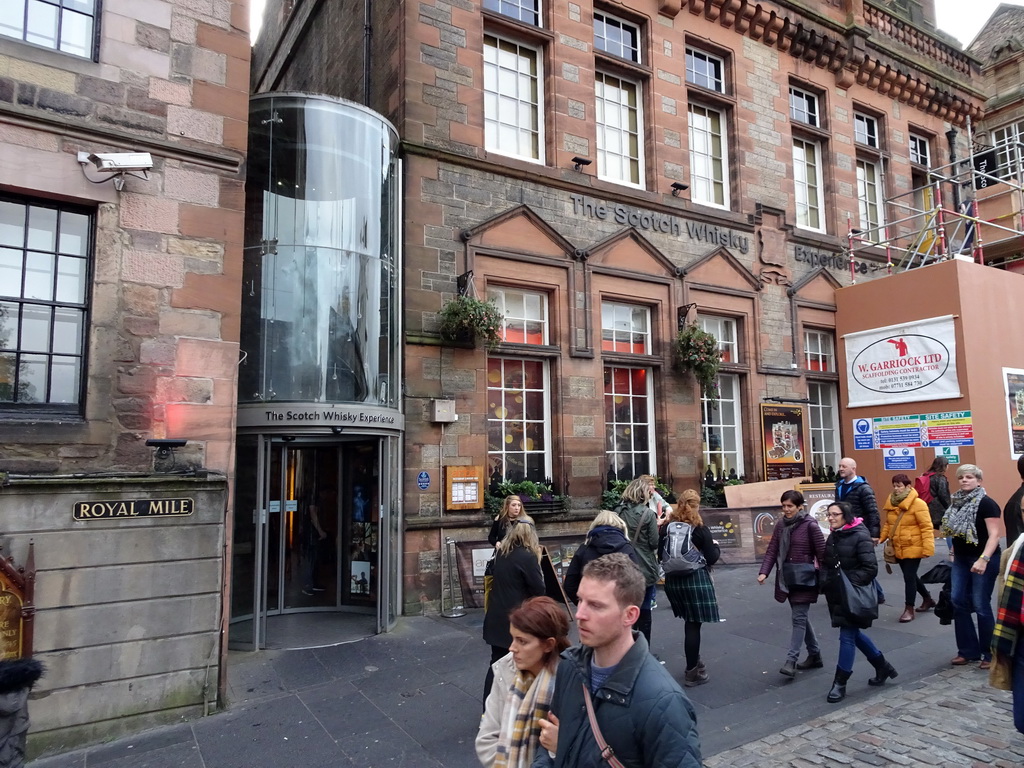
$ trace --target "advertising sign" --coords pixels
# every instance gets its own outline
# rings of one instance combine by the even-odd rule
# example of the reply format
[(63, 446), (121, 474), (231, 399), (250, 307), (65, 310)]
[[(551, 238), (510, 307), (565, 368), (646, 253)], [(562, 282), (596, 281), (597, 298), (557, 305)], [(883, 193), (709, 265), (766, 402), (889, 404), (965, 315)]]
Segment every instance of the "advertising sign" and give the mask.
[(1024, 370), (1019, 369), (1003, 368), (1004, 390), (1006, 403), (1011, 453), (1013, 459), (1017, 459), (1024, 451)]
[(950, 315), (848, 334), (843, 337), (846, 344), (848, 407), (855, 407), (956, 398), (961, 396), (957, 377), (954, 317)]
[(765, 480), (779, 480), (807, 476), (807, 463), (803, 440), (804, 422), (803, 408), (796, 406), (786, 406), (770, 404), (760, 404)]

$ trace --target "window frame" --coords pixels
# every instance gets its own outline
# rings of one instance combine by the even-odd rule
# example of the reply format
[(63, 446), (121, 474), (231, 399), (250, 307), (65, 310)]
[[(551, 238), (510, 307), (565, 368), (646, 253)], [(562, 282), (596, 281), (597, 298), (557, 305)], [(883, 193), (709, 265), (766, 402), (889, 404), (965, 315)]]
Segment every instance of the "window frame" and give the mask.
[[(799, 135), (793, 135), (792, 140), (793, 178), (794, 184), (795, 223), (798, 228), (824, 233), (827, 231), (825, 215), (824, 172), (825, 165), (822, 146), (822, 142)], [(797, 171), (798, 164), (804, 168), (808, 167), (806, 160), (806, 147), (812, 147), (816, 156), (816, 162), (813, 166), (816, 179), (816, 183), (812, 186), (806, 179), (806, 170), (803, 179), (799, 178)], [(801, 222), (801, 188), (805, 199), (803, 204), (808, 214), (816, 210), (818, 221), (816, 225), (808, 221)], [(803, 146), (803, 158), (797, 159), (798, 144)], [(814, 200), (812, 205), (811, 194), (812, 189), (814, 193)]]
[[(885, 217), (884, 200), (880, 170), (881, 166), (881, 158), (856, 157), (855, 170), (857, 182), (858, 220), (862, 232), (869, 232), (873, 230), (881, 230), (885, 225)], [(877, 220), (872, 221), (869, 208), (873, 206), (877, 212)], [(867, 171), (870, 167), (875, 179), (869, 182), (867, 178)], [(874, 190), (873, 200), (869, 195), (869, 183)], [(862, 167), (864, 172), (862, 177)]]
[[(703, 102), (690, 101), (687, 106), (687, 124), (688, 152), (690, 168), (690, 196), (691, 202), (731, 211), (731, 172), (729, 156), (729, 134), (728, 111), (722, 107), (709, 105)], [(714, 154), (698, 153), (696, 147), (695, 130), (700, 130), (707, 138), (705, 143), (713, 147), (716, 137), (721, 149), (721, 158), (716, 158)], [(716, 135), (712, 129), (695, 128), (694, 110), (702, 110), (705, 114), (704, 119), (711, 121), (711, 114), (717, 116), (719, 123), (719, 131)], [(702, 158), (702, 165), (710, 164), (713, 174), (716, 163), (721, 169), (722, 175), (720, 179), (713, 176), (698, 176), (696, 158)], [(701, 194), (704, 185), (710, 185), (713, 199), (707, 199)], [(721, 201), (719, 202), (714, 192), (721, 190)]]
[(805, 370), (814, 373), (837, 373), (834, 332), (810, 328), (805, 328), (803, 332), (803, 357)]
[[(615, 299), (601, 299), (601, 350), (605, 353), (629, 355), (651, 355), (654, 345), (653, 340), (652, 311), (650, 306), (622, 301)], [(605, 313), (606, 308), (611, 308), (614, 314), (621, 310), (629, 310), (631, 314), (630, 323), (630, 330), (624, 332), (631, 336), (640, 332), (644, 339), (644, 349), (638, 352), (632, 349), (616, 349), (615, 344), (622, 343), (633, 347), (632, 337), (623, 342), (618, 342), (615, 337), (620, 331), (613, 326), (608, 326), (605, 322), (606, 318)], [(638, 310), (643, 311), (645, 320), (645, 329), (639, 332), (632, 330), (632, 313)], [(612, 339), (605, 339), (606, 333), (612, 333)], [(604, 347), (607, 340), (612, 344), (611, 348)], [(614, 315), (612, 319), (616, 323)]]
[[(794, 85), (789, 85), (789, 113), (791, 121), (815, 128), (821, 128), (821, 113), (818, 95), (812, 92)], [(807, 115), (808, 119), (801, 118), (794, 102), (794, 98), (803, 100), (805, 107), (802, 112)], [(813, 104), (813, 111), (806, 108), (806, 104)]]
[[(544, 49), (536, 43), (526, 42), (493, 30), (485, 30), (483, 47), (484, 69), (483, 101), (484, 147), (486, 151), (540, 165), (545, 164), (546, 146), (545, 128)], [(518, 117), (520, 104), (531, 104), (536, 121), (536, 132), (519, 124), (502, 123), (499, 119), (501, 98), (514, 98), (501, 94), (500, 90), (489, 91), (487, 87), (488, 78), (492, 76), (488, 70), (493, 69), (496, 84), (499, 80), (498, 73), (502, 70), (497, 60), (503, 45), (516, 46), (516, 56), (521, 56), (524, 50), (532, 53), (535, 70), (533, 77), (536, 88), (536, 102), (530, 102), (519, 98), (517, 93), (515, 99), (517, 106), (516, 112)], [(515, 128), (517, 136), (517, 152), (511, 152), (501, 147), (501, 135), (495, 132), (501, 127), (510, 125)], [(520, 154), (518, 148), (524, 133), (534, 135), (537, 149), (537, 156)], [(489, 115), (488, 99), (492, 94), (497, 98), (498, 114)], [(493, 48), (496, 52), (494, 63), (488, 61), (488, 48)], [(515, 70), (517, 83), (521, 72)], [(489, 40), (495, 40), (495, 46), (489, 46)]]
[[(725, 58), (693, 45), (686, 44), (685, 49), (684, 78), (686, 83), (714, 93), (727, 94), (727, 71)], [(709, 77), (702, 73), (698, 73), (697, 68), (691, 66), (691, 59), (698, 59), (699, 58), (707, 65), (717, 64), (717, 77), (713, 76)]]
[[(810, 440), (810, 460), (812, 468), (816, 467), (814, 459), (818, 456), (829, 456), (820, 467), (832, 466), (835, 470), (840, 459), (841, 437), (840, 433), (838, 385), (835, 381), (819, 380), (807, 382), (808, 404), (808, 425)], [(815, 450), (816, 437), (830, 433), (832, 444), (832, 450)], [(832, 402), (823, 405), (820, 396), (822, 391), (828, 391)], [(832, 423), (831, 428), (825, 427), (822, 415), (827, 412)]]
[[(552, 434), (551, 424), (552, 414), (551, 362), (547, 359), (514, 354), (488, 354), (487, 360), (488, 383), (484, 391), (489, 402), (491, 392), (541, 392), (544, 413), (541, 419), (525, 419), (525, 408), (522, 424), (531, 423), (541, 424), (541, 431), (544, 441), (544, 448), (540, 451), (534, 451), (524, 448), (520, 451), (491, 451), (490, 427), (492, 423), (497, 422), (503, 425), (512, 421), (502, 416), (495, 417), (489, 404), (485, 414), (487, 447), (486, 454), (487, 458), (488, 474), (492, 474), (492, 457), (501, 456), (502, 479), (510, 479), (508, 472), (507, 456), (511, 454), (520, 454), (524, 456), (524, 465), (528, 454), (542, 454), (544, 468), (538, 477), (530, 478), (528, 471), (524, 472), (524, 477), (518, 479), (531, 479), (537, 482), (542, 482), (547, 478), (552, 477), (553, 457)], [(506, 382), (501, 380), (501, 387), (491, 387), (489, 378), (491, 361), (500, 361), (502, 372), (507, 361), (539, 365), (542, 373), (542, 383), (541, 387), (515, 389), (504, 386)], [(507, 432), (503, 427), (501, 445), (505, 445), (504, 437)], [(526, 431), (525, 425), (522, 431), (525, 439)]]
[[(93, 295), (92, 284), (95, 267), (97, 212), (95, 208), (24, 196), (0, 194), (0, 202), (23, 206), (27, 218), (22, 246), (3, 244), (0, 248), (21, 252), (21, 281), (18, 287), (19, 296), (0, 292), (0, 304), (13, 304), (21, 308), (19, 326), (23, 334), (24, 307), (48, 308), (47, 350), (25, 351), (22, 347), (23, 341), (16, 339), (10, 349), (14, 356), (13, 398), (17, 393), (19, 370), (24, 363), (21, 358), (30, 356), (46, 358), (47, 398), (52, 392), (54, 373), (54, 357), (74, 359), (78, 363), (77, 380), (73, 382), (76, 398), (69, 402), (19, 402), (15, 399), (0, 402), (0, 419), (57, 418), (81, 417), (85, 412), (90, 358), (91, 314)], [(30, 254), (51, 256), (51, 300), (24, 296), (26, 268)], [(77, 352), (62, 352), (54, 349), (57, 338), (57, 313), (61, 310), (77, 313), (79, 325)], [(55, 211), (54, 227), (51, 231), (53, 242), (52, 249), (31, 247), (31, 212), (32, 208)], [(61, 258), (80, 260), (81, 302), (59, 299)], [(84, 238), (81, 255), (61, 249), (61, 219), (64, 214), (84, 217)]]
[[(548, 293), (541, 291), (513, 288), (502, 285), (487, 285), (487, 299), (495, 302), (503, 316), (500, 332), (502, 338), (501, 343), (510, 344), (521, 344), (531, 346), (547, 346), (550, 342), (550, 322)], [(539, 299), (540, 309), (537, 317), (530, 317), (524, 312), (522, 317), (518, 317), (509, 313), (508, 306), (508, 298), (513, 295), (521, 297), (524, 310), (528, 305), (527, 297), (535, 297)], [(527, 325), (531, 323), (539, 323), (541, 327), (540, 335), (541, 341), (529, 341), (530, 333)], [(522, 326), (521, 334), (524, 340), (518, 341), (508, 339), (509, 326), (514, 324)]]
[[(482, 0), (481, 5), (483, 9), (532, 27), (542, 28), (543, 13), (542, 0)], [(519, 9), (519, 14), (509, 13), (503, 10), (503, 6), (515, 7)], [(535, 18), (531, 21), (523, 18), (524, 12), (532, 14)], [(526, 10), (525, 6), (530, 4), (534, 5), (533, 11)]]
[[(719, 397), (713, 401), (706, 398), (702, 391), (701, 396), (701, 421), (702, 453), (705, 471), (711, 468), (711, 459), (712, 453), (723, 456), (735, 453), (736, 463), (735, 469), (737, 477), (743, 477), (744, 470), (743, 415), (742, 389), (743, 377), (737, 373), (720, 373), (716, 381)], [(725, 451), (724, 440), (721, 448), (712, 452), (710, 436), (713, 428), (722, 430), (729, 429), (734, 432), (735, 451)], [(726, 424), (720, 419), (725, 409), (721, 406), (723, 401), (733, 402), (734, 423)], [(731, 399), (720, 396), (726, 391), (722, 383), (727, 380), (731, 381), (734, 395)], [(726, 477), (729, 467), (722, 467), (715, 477)]]
[[(594, 49), (604, 54), (616, 57), (625, 61), (640, 65), (644, 64), (642, 52), (643, 39), (641, 26), (622, 17), (596, 7), (593, 12), (594, 16), (593, 22), (594, 32)], [(625, 31), (628, 27), (635, 32), (635, 48), (629, 48), (624, 43), (619, 45), (620, 52), (632, 51), (634, 55), (627, 56), (598, 44), (599, 39), (607, 40), (607, 34), (599, 38), (598, 31), (598, 15), (602, 19), (601, 23), (607, 27), (609, 21), (614, 22), (620, 30)]]
[[(598, 178), (607, 181), (640, 189), (646, 189), (646, 177), (644, 143), (643, 84), (639, 81), (600, 69), (595, 72), (595, 117)], [(618, 91), (625, 93), (624, 85), (633, 87), (635, 123), (635, 131), (630, 131), (628, 127), (619, 129), (607, 127), (608, 104), (620, 108), (620, 119), (630, 109), (628, 105), (612, 102), (598, 94), (599, 83), (607, 88), (604, 78), (610, 78), (619, 82)], [(602, 138), (608, 130), (617, 131), (620, 137), (627, 136), (636, 142), (636, 157), (627, 154), (611, 153), (607, 147), (602, 145)], [(636, 170), (636, 181), (609, 174), (607, 158), (609, 154), (617, 158), (620, 168), (625, 165)], [(603, 112), (605, 120), (600, 119)]]
[[(736, 365), (741, 364), (739, 342), (740, 324), (737, 318), (726, 316), (700, 313), (696, 316), (702, 330), (713, 335), (718, 343), (718, 348), (722, 355), (722, 363), (729, 365)], [(725, 329), (731, 329), (732, 340), (723, 340), (721, 331)]]
[(1020, 174), (1020, 170), (1024, 162), (1024, 151), (1013, 142), (1024, 141), (1024, 121), (1015, 121), (992, 129), (990, 133), (991, 142), (993, 147), (998, 147), (997, 152), (996, 171), (992, 174), (1003, 180), (1016, 179)]
[[(608, 467), (608, 476), (613, 476), (617, 479), (631, 480), (642, 474), (657, 474), (657, 443), (655, 427), (655, 413), (654, 370), (650, 367), (607, 362), (602, 369), (605, 382), (603, 390), (605, 409), (604, 417), (606, 446), (605, 457)], [(645, 389), (642, 397), (646, 405), (646, 421), (640, 421), (632, 418), (627, 421), (616, 420), (614, 407), (609, 408), (608, 398), (628, 397), (630, 401), (630, 415), (634, 412), (631, 404), (638, 396), (632, 389), (633, 379), (632, 375), (627, 376), (631, 388), (628, 393), (617, 391), (615, 387), (615, 371), (644, 371)], [(645, 450), (637, 450), (630, 437), (632, 450), (626, 451), (617, 450), (615, 442), (616, 427), (627, 425), (631, 435), (636, 435), (636, 427), (642, 426), (646, 429), (647, 443)], [(633, 460), (621, 470), (630, 472), (629, 477), (619, 477), (617, 456), (632, 456)], [(646, 456), (647, 467), (638, 473), (636, 460), (637, 456)], [(609, 420), (609, 409), (614, 416)], [(609, 380), (612, 384), (609, 392)]]
[[(881, 137), (880, 122), (878, 118), (859, 111), (854, 111), (854, 140), (855, 144), (877, 150), (881, 150)], [(859, 128), (863, 125), (863, 131)]]
[[(928, 169), (931, 169), (931, 138), (917, 133), (909, 132), (908, 136), (909, 158), (912, 164)], [(923, 161), (921, 159), (920, 145), (924, 146)]]
[[(103, 0), (92, 0), (93, 8), (91, 14), (64, 7), (66, 0), (40, 0), (43, 5), (57, 8), (54, 32), (54, 46), (48, 45), (28, 39), (28, 17), (31, 0), (23, 0), (24, 4), (20, 32), (20, 37), (0, 31), (0, 38), (7, 39), (37, 48), (97, 63), (99, 54), (100, 32), (103, 13)], [(61, 31), (63, 27), (65, 12), (90, 19), (91, 23), (91, 33), (85, 35), (81, 41), (86, 53), (79, 53), (73, 50), (66, 50), (61, 47)]]

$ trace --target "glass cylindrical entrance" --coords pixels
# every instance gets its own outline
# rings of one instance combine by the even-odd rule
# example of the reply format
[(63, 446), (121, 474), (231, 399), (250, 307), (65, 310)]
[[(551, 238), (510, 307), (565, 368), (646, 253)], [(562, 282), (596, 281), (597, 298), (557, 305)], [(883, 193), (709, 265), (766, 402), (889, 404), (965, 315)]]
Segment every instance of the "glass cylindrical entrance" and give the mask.
[[(397, 133), (385, 119), (360, 105), (327, 97), (287, 93), (259, 95), (251, 99), (241, 326), (236, 491), (232, 546), (232, 646), (241, 648), (294, 647), (351, 639), (354, 624), (383, 632), (393, 624), (400, 598), (401, 438), (404, 427), (400, 398), (401, 350), (399, 215), (400, 173)], [(308, 616), (320, 622), (310, 629)]]
[(356, 104), (330, 98), (292, 94), (270, 94), (252, 98), (246, 203), (246, 241), (243, 281), (241, 344), (245, 359), (239, 373), (239, 402), (361, 403), (397, 408), (400, 341), (397, 332), (399, 318), (397, 133), (382, 117)]

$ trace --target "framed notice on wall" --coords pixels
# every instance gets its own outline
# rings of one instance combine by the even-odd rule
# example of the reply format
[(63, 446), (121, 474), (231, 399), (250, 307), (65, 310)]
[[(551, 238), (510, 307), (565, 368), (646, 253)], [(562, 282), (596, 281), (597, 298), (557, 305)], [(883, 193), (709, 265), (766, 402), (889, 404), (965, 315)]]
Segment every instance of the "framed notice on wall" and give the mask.
[(789, 406), (761, 403), (762, 448), (764, 459), (764, 476), (766, 480), (779, 480), (803, 477), (808, 474), (807, 469), (808, 464), (804, 442), (804, 409), (799, 406)]
[(469, 510), (482, 509), (484, 505), (484, 468), (480, 466), (450, 466), (445, 468), (446, 478), (446, 510)]
[(1013, 459), (1019, 458), (1024, 452), (1024, 370), (1008, 368), (1002, 368), (1006, 403), (1011, 455)]

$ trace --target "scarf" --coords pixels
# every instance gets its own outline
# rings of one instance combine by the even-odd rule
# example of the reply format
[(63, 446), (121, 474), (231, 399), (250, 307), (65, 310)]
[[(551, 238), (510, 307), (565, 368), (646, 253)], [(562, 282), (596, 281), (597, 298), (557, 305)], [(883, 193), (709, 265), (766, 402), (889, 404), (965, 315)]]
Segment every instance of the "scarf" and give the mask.
[(986, 495), (986, 491), (981, 485), (970, 491), (959, 490), (953, 494), (951, 503), (942, 520), (941, 527), (941, 535), (958, 537), (970, 544), (977, 544), (978, 540), (976, 524), (976, 517), (981, 499)]
[(908, 497), (912, 488), (910, 487), (904, 487), (903, 489), (898, 491), (894, 490), (890, 497), (890, 504), (894, 507), (898, 507), (900, 503)]
[(1020, 546), (1023, 535), (1015, 543), (1004, 585), (999, 597), (999, 605), (992, 640), (992, 651), (1013, 659), (1017, 641), (1020, 637), (1024, 616), (1022, 616), (1022, 604), (1024, 604), (1024, 547)]
[(807, 517), (807, 512), (805, 508), (801, 508), (792, 518), (784, 518), (782, 527), (780, 533), (778, 553), (776, 561), (778, 569), (776, 583), (779, 588), (783, 593), (788, 594), (789, 590), (784, 580), (781, 576), (782, 564), (786, 561), (790, 547), (792, 533), (798, 523)]
[(530, 768), (539, 740), (539, 728), (536, 724), (537, 720), (547, 716), (553, 695), (555, 678), (552, 670), (545, 666), (535, 677), (528, 672), (518, 670), (512, 687), (510, 700), (507, 706), (499, 737), (494, 768)]

